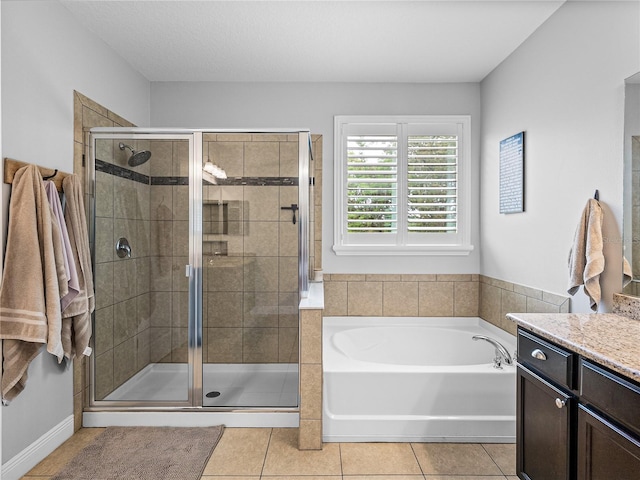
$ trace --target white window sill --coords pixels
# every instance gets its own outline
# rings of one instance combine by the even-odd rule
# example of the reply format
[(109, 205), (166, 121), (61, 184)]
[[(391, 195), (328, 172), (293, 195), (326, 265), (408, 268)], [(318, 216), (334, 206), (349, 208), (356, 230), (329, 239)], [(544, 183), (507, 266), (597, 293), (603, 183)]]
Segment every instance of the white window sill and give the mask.
[(339, 256), (436, 256), (468, 256), (475, 247), (472, 245), (440, 245), (418, 246), (393, 246), (357, 245), (333, 245), (332, 250)]

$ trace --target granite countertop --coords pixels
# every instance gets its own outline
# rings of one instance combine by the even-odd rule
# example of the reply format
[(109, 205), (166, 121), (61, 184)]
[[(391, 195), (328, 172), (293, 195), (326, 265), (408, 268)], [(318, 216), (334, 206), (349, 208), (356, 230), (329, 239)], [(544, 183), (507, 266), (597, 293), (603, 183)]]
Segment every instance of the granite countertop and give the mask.
[(607, 313), (589, 314), (529, 313), (509, 313), (506, 317), (523, 328), (571, 350), (620, 374), (636, 382), (640, 382), (640, 321), (616, 314)]

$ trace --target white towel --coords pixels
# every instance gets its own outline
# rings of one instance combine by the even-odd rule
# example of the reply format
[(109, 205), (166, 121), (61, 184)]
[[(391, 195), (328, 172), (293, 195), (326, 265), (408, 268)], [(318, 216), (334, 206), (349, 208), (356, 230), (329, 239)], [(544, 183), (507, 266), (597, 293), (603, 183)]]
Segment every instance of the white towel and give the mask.
[(590, 300), (590, 308), (596, 312), (601, 298), (600, 275), (604, 270), (605, 261), (603, 253), (603, 240), (602, 231), (603, 211), (598, 201), (590, 198), (584, 209), (574, 237), (573, 245), (569, 255), (568, 265), (570, 278), (568, 291), (569, 295), (574, 295), (582, 284)]

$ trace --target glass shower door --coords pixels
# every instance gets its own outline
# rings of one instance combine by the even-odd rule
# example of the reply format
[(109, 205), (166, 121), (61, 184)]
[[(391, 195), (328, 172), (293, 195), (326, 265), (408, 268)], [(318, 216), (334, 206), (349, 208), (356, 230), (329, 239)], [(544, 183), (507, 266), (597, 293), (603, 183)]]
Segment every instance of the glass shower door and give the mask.
[(187, 276), (193, 253), (191, 227), (193, 220), (190, 205), (190, 169), (194, 156), (193, 134), (108, 133), (98, 131), (91, 134), (94, 161), (89, 173), (94, 179), (92, 208), (96, 289), (96, 310), (94, 319), (94, 350), (92, 365), (92, 406), (145, 405), (193, 405), (193, 353), (195, 308), (193, 288), (196, 278)]
[(298, 406), (298, 382), (299, 226), (299, 136), (297, 132), (289, 134), (245, 133), (203, 133), (202, 241), (203, 299), (203, 407), (294, 407)]

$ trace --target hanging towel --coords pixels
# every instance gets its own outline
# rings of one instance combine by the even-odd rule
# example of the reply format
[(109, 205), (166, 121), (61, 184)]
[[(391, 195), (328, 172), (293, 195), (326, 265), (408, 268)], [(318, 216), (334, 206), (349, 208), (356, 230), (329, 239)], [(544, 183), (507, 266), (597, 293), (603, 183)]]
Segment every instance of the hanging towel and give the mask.
[(601, 290), (599, 281), (600, 275), (604, 270), (605, 261), (603, 253), (603, 243), (602, 228), (603, 214), (602, 209), (598, 201), (590, 198), (584, 209), (578, 226), (576, 230), (573, 243), (568, 262), (570, 279), (568, 293), (573, 296), (583, 284), (584, 290), (589, 297), (591, 310), (597, 311), (601, 296)]
[(623, 256), (623, 287), (627, 286), (633, 279), (633, 275), (632, 268), (625, 256), (624, 258)]
[(28, 366), (38, 353), (41, 346), (51, 340), (50, 345), (59, 349), (50, 352), (61, 358), (60, 340), (52, 337), (60, 336), (61, 324), (60, 299), (54, 242), (55, 228), (41, 175), (36, 166), (30, 165), (19, 169), (14, 176), (9, 213), (9, 220), (2, 285), (0, 292), (0, 337), (3, 341), (3, 371), (1, 385), (2, 399), (6, 402), (12, 400), (25, 388)]
[(50, 205), (52, 209), (53, 218), (58, 226), (63, 249), (62, 250), (66, 279), (66, 291), (63, 290), (63, 285), (60, 286), (61, 294), (61, 309), (62, 313), (78, 294), (80, 290), (78, 276), (75, 264), (73, 260), (73, 254), (65, 221), (64, 214), (59, 195), (55, 184), (51, 181), (45, 181), (45, 188)]
[(77, 355), (90, 355), (92, 350), (89, 346), (92, 333), (91, 326), (91, 315), (95, 308), (95, 302), (92, 267), (82, 188), (79, 177), (74, 174), (63, 178), (63, 190), (66, 200), (66, 205), (64, 214), (74, 261), (78, 276), (80, 292), (63, 312), (62, 335), (64, 354), (67, 358), (72, 359)]

